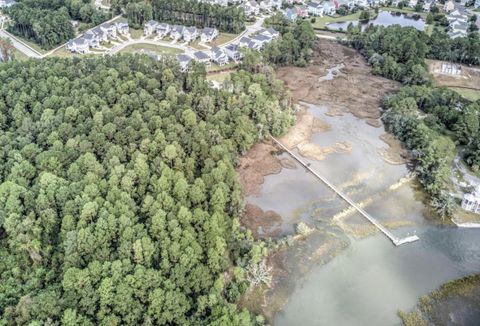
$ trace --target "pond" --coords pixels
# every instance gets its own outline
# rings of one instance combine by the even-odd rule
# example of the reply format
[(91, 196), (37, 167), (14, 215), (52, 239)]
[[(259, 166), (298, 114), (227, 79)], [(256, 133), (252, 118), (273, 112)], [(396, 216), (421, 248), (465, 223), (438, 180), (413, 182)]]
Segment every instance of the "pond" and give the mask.
[[(361, 22), (362, 30), (366, 28), (368, 25), (383, 26), (388, 26), (397, 24), (403, 27), (407, 27), (410, 26), (422, 31), (425, 29), (425, 23), (423, 19), (419, 18), (416, 19), (403, 13), (395, 13), (383, 11), (378, 14), (378, 15), (375, 19), (363, 22)], [(344, 21), (346, 22), (329, 23), (326, 25), (329, 29), (340, 30), (347, 30), (348, 25), (351, 23), (357, 25), (360, 21)]]

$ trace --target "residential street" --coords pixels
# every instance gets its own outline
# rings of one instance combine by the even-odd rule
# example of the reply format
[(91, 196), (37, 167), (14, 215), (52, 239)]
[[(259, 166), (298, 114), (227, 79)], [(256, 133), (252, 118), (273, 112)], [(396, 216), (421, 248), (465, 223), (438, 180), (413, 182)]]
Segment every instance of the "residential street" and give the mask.
[(18, 50), (26, 55), (30, 57), (36, 58), (40, 58), (42, 57), (41, 53), (40, 53), (26, 44), (20, 41), (12, 35), (6, 31), (4, 30), (0, 30), (0, 37), (6, 38), (11, 40), (13, 46)]

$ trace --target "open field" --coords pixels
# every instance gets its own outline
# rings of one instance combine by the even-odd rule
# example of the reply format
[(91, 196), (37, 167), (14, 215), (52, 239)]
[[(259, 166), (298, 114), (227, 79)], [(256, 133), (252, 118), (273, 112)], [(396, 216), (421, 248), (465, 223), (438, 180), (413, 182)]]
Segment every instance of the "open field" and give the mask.
[(119, 51), (119, 53), (136, 53), (142, 50), (153, 52), (157, 54), (173, 54), (171, 55), (182, 53), (182, 51), (178, 49), (174, 48), (166, 47), (144, 43), (140, 43), (138, 44), (133, 44), (126, 47)]
[(450, 88), (458, 93), (463, 97), (468, 100), (472, 101), (476, 101), (480, 100), (480, 90), (467, 89), (463, 88), (455, 87), (450, 87)]
[(220, 33), (218, 37), (210, 43), (208, 43), (209, 45), (214, 46), (218, 46), (228, 42), (234, 39), (238, 36), (238, 34), (222, 33)]
[(344, 16), (335, 17), (327, 16), (319, 17), (315, 17), (316, 19), (315, 23), (312, 24), (313, 28), (315, 28), (322, 29), (326, 27), (326, 24), (330, 23), (339, 22), (349, 21), (358, 20), (360, 16), (360, 11), (357, 11), (356, 13)]
[(466, 65), (460, 65), (456, 64), (455, 66), (459, 68), (459, 73), (456, 75), (448, 74), (442, 71), (442, 66), (445, 62), (437, 60), (426, 60), (429, 72), (432, 74), (435, 82), (438, 86), (447, 86), (452, 88), (466, 98), (473, 100), (478, 99), (480, 91), (480, 67), (470, 67)]
[(223, 82), (226, 78), (228, 76), (233, 72), (230, 71), (225, 71), (227, 72), (223, 72), (208, 74), (207, 76), (207, 80), (208, 80), (217, 81), (215, 82), (223, 83)]

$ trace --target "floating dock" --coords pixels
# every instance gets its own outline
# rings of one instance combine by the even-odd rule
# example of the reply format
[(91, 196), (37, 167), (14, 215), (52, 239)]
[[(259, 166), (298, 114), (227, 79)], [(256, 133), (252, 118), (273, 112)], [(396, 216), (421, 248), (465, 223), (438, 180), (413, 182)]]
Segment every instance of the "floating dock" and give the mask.
[(360, 207), (352, 200), (348, 196), (338, 189), (331, 183), (325, 178), (319, 174), (314, 170), (304, 161), (298, 156), (288, 149), (288, 148), (275, 138), (271, 135), (271, 139), (304, 167), (317, 178), (327, 185), (330, 188), (339, 196), (358, 211), (364, 217), (381, 231), (385, 235), (390, 239), (395, 246), (399, 246), (406, 243), (410, 243), (419, 240), (418, 236), (414, 235), (403, 238), (399, 238), (394, 235), (374, 218)]

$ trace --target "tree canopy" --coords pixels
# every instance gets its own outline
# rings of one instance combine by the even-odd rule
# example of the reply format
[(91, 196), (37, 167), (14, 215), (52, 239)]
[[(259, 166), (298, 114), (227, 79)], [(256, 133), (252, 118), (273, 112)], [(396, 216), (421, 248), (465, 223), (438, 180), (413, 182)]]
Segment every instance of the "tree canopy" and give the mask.
[(207, 87), (204, 67), (195, 65), (185, 74), (180, 73), (178, 66), (166, 59), (157, 63), (146, 56), (123, 55), (114, 57), (33, 60), (0, 64), (0, 233), (0, 324), (23, 324), (103, 325), (176, 324), (248, 325), (255, 322), (247, 311), (238, 311), (234, 302), (246, 287), (245, 267), (262, 259), (262, 249), (239, 225), (238, 218), (244, 207), (237, 175), (234, 168), (237, 156), (247, 150), (258, 139), (283, 133), (292, 122), (288, 98), (281, 84), (268, 69), (259, 74), (242, 71), (232, 74), (221, 91)]

